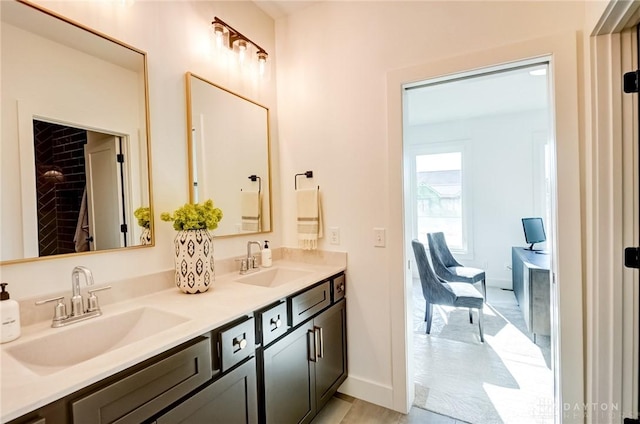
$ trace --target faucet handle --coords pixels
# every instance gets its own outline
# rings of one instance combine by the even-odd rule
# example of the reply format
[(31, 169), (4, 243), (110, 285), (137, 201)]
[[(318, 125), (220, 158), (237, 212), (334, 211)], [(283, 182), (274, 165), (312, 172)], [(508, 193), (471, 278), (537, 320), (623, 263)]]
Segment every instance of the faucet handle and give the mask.
[(100, 310), (100, 309), (97, 296), (96, 297), (95, 292), (111, 289), (111, 286), (103, 286), (105, 287), (101, 287), (90, 290), (88, 290), (89, 296), (87, 300), (87, 312), (92, 312)]
[(240, 272), (243, 273), (247, 271), (248, 269), (248, 262), (246, 258), (242, 258), (244, 259), (234, 259), (238, 262), (240, 262)]
[(36, 300), (35, 305), (41, 305), (47, 303), (56, 301), (59, 302), (55, 305), (54, 312), (53, 323), (61, 321), (67, 318), (66, 307), (64, 300), (64, 296), (61, 296), (53, 298), (37, 301)]

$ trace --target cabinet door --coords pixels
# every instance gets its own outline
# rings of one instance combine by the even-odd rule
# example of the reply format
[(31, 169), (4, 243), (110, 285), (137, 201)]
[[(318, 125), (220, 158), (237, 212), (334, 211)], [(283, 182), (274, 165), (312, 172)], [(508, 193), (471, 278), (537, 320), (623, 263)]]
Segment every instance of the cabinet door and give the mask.
[(190, 342), (192, 344), (165, 358), (109, 385), (71, 402), (71, 408), (74, 424), (137, 424), (152, 416), (210, 380), (212, 376), (211, 363), (211, 343), (208, 338), (199, 337)]
[(346, 345), (346, 312), (345, 301), (341, 300), (337, 303), (314, 319), (314, 330), (319, 333), (318, 359), (315, 365), (316, 389), (316, 406), (319, 411), (334, 394), (338, 387), (346, 378), (347, 370)]
[(267, 424), (292, 424), (310, 422), (315, 412), (315, 394), (312, 390), (315, 384), (311, 358), (315, 359), (315, 353), (313, 349), (313, 326), (308, 322), (287, 335), (264, 350), (264, 379), (265, 401), (265, 416)]
[(229, 423), (240, 424), (258, 424), (256, 366), (254, 357), (237, 368), (225, 375), (186, 400), (158, 419), (156, 424), (171, 424), (175, 423), (188, 424), (216, 423), (225, 424)]

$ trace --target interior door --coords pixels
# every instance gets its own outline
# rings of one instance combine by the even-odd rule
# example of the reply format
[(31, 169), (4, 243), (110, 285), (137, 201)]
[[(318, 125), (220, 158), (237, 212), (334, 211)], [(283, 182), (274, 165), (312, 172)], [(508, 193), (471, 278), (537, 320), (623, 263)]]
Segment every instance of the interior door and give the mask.
[(87, 202), (89, 233), (93, 239), (90, 250), (100, 250), (123, 247), (125, 243), (121, 231), (122, 220), (120, 211), (123, 211), (122, 184), (120, 179), (119, 149), (120, 142), (119, 137), (103, 134), (101, 138), (95, 139), (89, 138), (85, 148), (85, 161), (87, 177)]
[[(623, 89), (625, 93), (636, 93), (635, 98), (637, 105), (636, 110), (637, 114), (635, 118), (637, 127), (640, 127), (640, 95), (636, 94), (640, 91), (640, 23), (635, 28), (636, 48), (636, 60), (637, 70), (625, 73), (623, 79)], [(636, 246), (625, 247), (624, 258), (625, 256), (625, 267), (635, 269), (640, 268), (640, 247)], [(640, 415), (634, 418), (628, 416), (624, 420), (624, 424), (636, 424), (640, 423)], [(634, 166), (633, 172), (634, 178), (638, 178), (638, 173), (637, 164), (640, 163), (640, 149), (636, 149), (638, 156), (636, 164)], [(637, 404), (640, 405), (640, 374), (637, 378), (638, 384), (637, 393), (638, 397)], [(640, 198), (640, 181), (633, 182), (639, 191), (638, 195)], [(634, 143), (640, 147), (640, 140), (634, 140)], [(638, 335), (640, 339), (640, 329)], [(640, 239), (640, 233), (637, 238)], [(640, 211), (640, 207), (636, 210)]]

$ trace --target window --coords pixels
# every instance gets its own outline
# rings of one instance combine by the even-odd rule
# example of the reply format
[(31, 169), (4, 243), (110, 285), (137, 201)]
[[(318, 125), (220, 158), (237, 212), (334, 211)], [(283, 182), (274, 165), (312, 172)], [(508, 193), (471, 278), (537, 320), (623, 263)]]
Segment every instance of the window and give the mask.
[(463, 155), (463, 146), (457, 143), (454, 145), (423, 145), (421, 151), (414, 154), (414, 197), (415, 229), (418, 240), (427, 243), (427, 232), (444, 232), (449, 248), (460, 253), (466, 253), (469, 245), (469, 239), (466, 233), (465, 210), (468, 200), (465, 195), (467, 191), (464, 181), (463, 164), (465, 163)]

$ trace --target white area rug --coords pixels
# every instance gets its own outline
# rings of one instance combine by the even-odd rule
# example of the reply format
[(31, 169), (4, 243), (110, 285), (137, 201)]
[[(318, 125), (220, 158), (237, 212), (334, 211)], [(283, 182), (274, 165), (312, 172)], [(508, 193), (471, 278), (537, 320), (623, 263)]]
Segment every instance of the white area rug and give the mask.
[(414, 280), (414, 375), (416, 386), (415, 406), (471, 423), (485, 424), (502, 423), (553, 423), (553, 376), (550, 363), (549, 337), (538, 337), (538, 345), (534, 344), (526, 331), (524, 320), (511, 291), (487, 288), (489, 304), (485, 304), (483, 324), (485, 343), (480, 343), (477, 322), (474, 317), (474, 324), (469, 324), (468, 309), (434, 306), (434, 316), (430, 335), (425, 334), (424, 311), (425, 305), (418, 279)]

